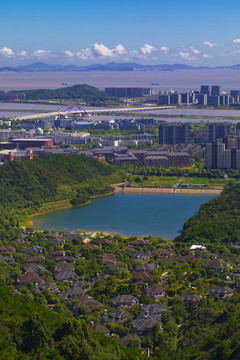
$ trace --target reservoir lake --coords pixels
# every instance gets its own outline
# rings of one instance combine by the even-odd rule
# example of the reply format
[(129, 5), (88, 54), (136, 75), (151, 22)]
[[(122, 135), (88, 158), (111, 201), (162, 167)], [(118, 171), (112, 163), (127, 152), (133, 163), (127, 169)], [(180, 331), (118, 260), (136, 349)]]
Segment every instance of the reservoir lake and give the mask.
[(199, 207), (204, 203), (217, 197), (215, 195), (201, 194), (155, 194), (118, 193), (111, 195), (93, 199), (91, 203), (87, 205), (60, 210), (37, 216), (31, 218), (34, 228), (40, 230), (72, 231), (76, 230), (91, 231), (103, 231), (111, 233), (116, 233), (127, 236), (147, 236), (162, 237), (166, 239), (172, 239), (181, 233), (184, 222), (194, 215), (198, 213)]

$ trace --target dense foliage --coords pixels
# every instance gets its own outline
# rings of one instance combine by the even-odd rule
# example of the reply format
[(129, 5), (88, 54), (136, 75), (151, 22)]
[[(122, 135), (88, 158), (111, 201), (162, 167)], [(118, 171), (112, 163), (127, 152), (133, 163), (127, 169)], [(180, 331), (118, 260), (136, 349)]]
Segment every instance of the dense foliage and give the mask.
[(140, 352), (131, 348), (125, 349), (115, 341), (100, 334), (93, 332), (84, 320), (79, 320), (72, 318), (68, 318), (51, 311), (45, 306), (34, 302), (30, 296), (26, 296), (15, 294), (10, 290), (5, 288), (0, 288), (0, 358), (6, 360), (14, 360), (18, 359), (25, 360), (29, 359), (38, 360), (80, 360), (118, 360), (145, 359), (145, 356), (141, 356)]
[(232, 183), (225, 187), (222, 195), (201, 206), (197, 215), (194, 216), (185, 223), (182, 234), (176, 238), (176, 242), (195, 242), (208, 244), (225, 242), (224, 243), (233, 243), (240, 240), (240, 190), (239, 183)]
[(109, 184), (116, 182), (120, 179), (114, 167), (105, 165), (95, 160), (83, 156), (73, 155), (51, 155), (34, 159), (30, 161), (28, 160), (20, 162), (9, 162), (0, 168), (0, 205), (4, 207), (21, 208), (67, 199), (78, 198), (84, 195), (84, 200), (88, 200), (89, 196), (107, 193), (111, 190)]

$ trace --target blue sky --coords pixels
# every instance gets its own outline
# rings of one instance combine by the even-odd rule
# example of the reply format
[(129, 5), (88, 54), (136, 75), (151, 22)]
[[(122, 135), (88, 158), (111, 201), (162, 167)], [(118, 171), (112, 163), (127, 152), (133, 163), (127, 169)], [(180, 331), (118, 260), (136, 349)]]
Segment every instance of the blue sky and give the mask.
[(1, 14), (0, 31), (0, 65), (12, 65), (30, 63), (34, 61), (41, 61), (50, 63), (75, 64), (83, 65), (94, 63), (104, 63), (112, 61), (132, 61), (145, 64), (168, 63), (186, 63), (194, 66), (229, 65), (240, 63), (240, 28), (239, 23), (240, 1), (232, 0), (228, 3), (221, 0), (184, 0), (180, 1), (144, 0), (110, 0), (47, 0), (9, 0), (0, 5)]

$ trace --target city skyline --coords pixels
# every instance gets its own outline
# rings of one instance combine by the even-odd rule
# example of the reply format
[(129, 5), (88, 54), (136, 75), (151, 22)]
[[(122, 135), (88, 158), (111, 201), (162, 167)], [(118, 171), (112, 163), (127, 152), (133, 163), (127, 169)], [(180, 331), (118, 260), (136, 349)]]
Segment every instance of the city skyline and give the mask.
[(222, 2), (202, 0), (200, 5), (187, 0), (182, 3), (174, 0), (170, 3), (160, 0), (152, 0), (146, 4), (143, 0), (122, 1), (121, 6), (115, 2), (104, 0), (100, 3), (95, 0), (87, 1), (71, 0), (67, 2), (53, 0), (34, 3), (29, 0), (20, 2), (14, 0), (9, 3), (5, 3), (1, 5), (3, 16), (0, 26), (0, 31), (2, 35), (0, 43), (0, 66), (10, 66), (40, 61), (51, 63), (69, 64), (71, 63), (80, 65), (98, 63), (105, 63), (113, 61), (126, 62), (132, 61), (144, 64), (179, 63), (186, 63), (193, 66), (206, 66), (233, 65), (240, 62), (240, 33), (238, 29), (238, 15), (240, 8), (240, 3), (234, 0), (227, 6)]

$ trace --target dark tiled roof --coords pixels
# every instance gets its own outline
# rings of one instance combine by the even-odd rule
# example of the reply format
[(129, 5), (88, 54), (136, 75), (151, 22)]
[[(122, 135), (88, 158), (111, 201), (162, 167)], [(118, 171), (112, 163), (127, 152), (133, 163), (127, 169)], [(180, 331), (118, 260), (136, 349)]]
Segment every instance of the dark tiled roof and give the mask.
[(37, 275), (33, 273), (29, 272), (30, 273), (25, 274), (18, 280), (20, 284), (21, 283), (31, 283), (29, 282), (36, 283), (42, 283), (44, 281), (43, 278), (42, 278)]
[(165, 290), (165, 288), (158, 284), (152, 284), (148, 286), (147, 285), (146, 290), (147, 290), (152, 293), (157, 292), (164, 292)]
[(74, 267), (72, 264), (66, 263), (61, 263), (59, 264), (55, 267), (54, 272), (57, 273), (65, 271), (73, 271)]
[(26, 258), (25, 261), (27, 263), (36, 263), (41, 261), (42, 259), (43, 261), (43, 257), (28, 257), (30, 258)]
[(222, 287), (218, 286), (213, 286), (209, 289), (208, 294), (214, 293), (215, 294), (228, 294), (233, 292), (234, 291), (230, 288), (226, 286)]
[(158, 322), (159, 325), (159, 321), (156, 320), (150, 317), (138, 317), (134, 322), (135, 325), (138, 331), (148, 331), (152, 329)]
[(11, 252), (15, 253), (15, 251), (16, 251), (14, 247), (10, 246), (1, 246), (0, 249), (0, 253), (7, 252)]
[(152, 244), (153, 243), (149, 240), (139, 239), (135, 240), (133, 240), (129, 242), (130, 245), (137, 246), (151, 246)]
[(78, 297), (79, 301), (76, 306), (77, 307), (79, 307), (83, 305), (90, 307), (88, 308), (97, 307), (102, 307), (103, 305), (99, 302), (95, 300), (89, 296), (88, 296), (84, 294), (83, 294)]
[(168, 310), (169, 309), (165, 306), (164, 306), (157, 304), (146, 304), (148, 305), (143, 305), (143, 308), (142, 309), (144, 312), (145, 313), (149, 312), (150, 315), (156, 314), (160, 314)]
[(134, 251), (131, 255), (133, 258), (138, 259), (142, 259), (147, 258), (148, 260), (151, 256), (150, 254), (141, 252), (142, 251)]
[(56, 260), (58, 262), (65, 261), (69, 263), (73, 263), (76, 262), (77, 258), (70, 256), (59, 256), (61, 257), (57, 257)]
[(39, 287), (39, 288), (41, 291), (48, 290), (50, 292), (57, 293), (58, 291), (58, 286), (55, 284), (51, 282), (46, 282), (48, 283), (41, 284)]
[(140, 271), (138, 272), (133, 272), (132, 274), (132, 278), (137, 281), (151, 282), (152, 280), (152, 275), (145, 271)]
[(127, 304), (131, 304), (133, 302), (138, 303), (139, 301), (133, 296), (129, 294), (123, 294), (125, 295), (116, 296), (116, 297), (112, 299), (112, 304), (116, 306), (123, 306)]
[(64, 292), (60, 293), (59, 296), (61, 298), (65, 298), (65, 299), (69, 298), (73, 299), (74, 298), (78, 298), (79, 296), (80, 295), (84, 293), (84, 290), (81, 288), (77, 286), (74, 286)]
[(110, 330), (105, 327), (105, 326), (97, 324), (98, 325), (92, 325), (92, 330), (96, 332), (99, 332), (103, 334), (109, 334), (110, 332)]
[(154, 263), (148, 264), (150, 263), (141, 263), (143, 264), (139, 264), (136, 268), (135, 270), (138, 272), (141, 271), (145, 271), (149, 272), (155, 268), (156, 268), (156, 264)]
[(202, 296), (197, 294), (191, 294), (187, 293), (182, 295), (181, 296), (182, 299), (190, 302), (193, 301), (197, 301), (202, 299)]
[(216, 259), (211, 259), (207, 261), (204, 265), (204, 267), (209, 268), (213, 268), (220, 269), (226, 267), (228, 265), (224, 260), (219, 258), (214, 258)]
[(127, 311), (123, 309), (117, 309), (113, 311), (110, 314), (110, 316), (116, 318), (123, 317), (127, 318), (131, 317), (131, 313), (130, 313)]
[(24, 266), (24, 271), (28, 272), (32, 272), (35, 273), (39, 275), (42, 270), (45, 270), (45, 268), (41, 265), (34, 263)]
[(68, 281), (73, 279), (74, 278), (78, 278), (77, 274), (75, 272), (67, 271), (64, 271), (60, 272), (54, 275), (54, 278), (59, 281), (61, 281), (68, 280)]
[(140, 344), (141, 340), (138, 338), (134, 336), (124, 336), (124, 337), (118, 340), (117, 341), (123, 345), (125, 347), (127, 347), (132, 339), (137, 340), (138, 340)]

